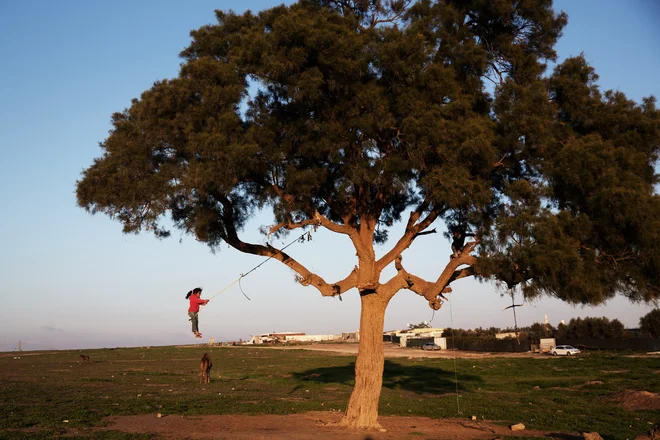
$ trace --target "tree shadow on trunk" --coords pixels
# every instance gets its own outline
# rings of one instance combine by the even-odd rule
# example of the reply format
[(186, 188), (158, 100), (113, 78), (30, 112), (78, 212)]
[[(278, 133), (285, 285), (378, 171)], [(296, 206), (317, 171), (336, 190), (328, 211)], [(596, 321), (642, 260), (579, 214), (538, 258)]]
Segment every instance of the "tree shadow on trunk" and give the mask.
[[(418, 393), (438, 394), (455, 393), (456, 389), (455, 374), (453, 370), (417, 365), (405, 365), (387, 360), (384, 363), (383, 387), (390, 389), (397, 389), (410, 391)], [(343, 366), (327, 367), (313, 369), (293, 374), (299, 380), (328, 384), (337, 383), (353, 387), (355, 376), (355, 363)], [(458, 389), (464, 391), (468, 388), (464, 386), (469, 383), (484, 383), (480, 376), (469, 374), (458, 373)]]

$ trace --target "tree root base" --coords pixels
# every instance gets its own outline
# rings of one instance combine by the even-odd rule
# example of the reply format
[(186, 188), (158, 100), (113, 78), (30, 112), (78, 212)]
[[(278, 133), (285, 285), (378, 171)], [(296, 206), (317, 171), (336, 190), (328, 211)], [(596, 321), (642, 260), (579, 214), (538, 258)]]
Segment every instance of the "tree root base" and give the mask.
[(387, 432), (387, 431), (380, 423), (376, 422), (368, 423), (360, 422), (356, 420), (347, 420), (344, 417), (340, 422), (336, 423), (336, 426), (343, 428), (354, 430)]

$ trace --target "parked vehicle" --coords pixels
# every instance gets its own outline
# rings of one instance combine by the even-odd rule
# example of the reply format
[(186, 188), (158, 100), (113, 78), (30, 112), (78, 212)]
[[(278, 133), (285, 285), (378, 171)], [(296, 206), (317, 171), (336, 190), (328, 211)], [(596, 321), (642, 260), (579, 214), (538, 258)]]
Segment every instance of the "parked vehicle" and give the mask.
[(554, 347), (553, 347), (550, 352), (551, 354), (555, 356), (560, 355), (565, 355), (569, 356), (576, 355), (580, 353), (580, 350), (569, 345), (562, 345)]
[(438, 345), (434, 343), (425, 343), (422, 347), (423, 350), (429, 350), (433, 351), (437, 350), (441, 350), (441, 347)]

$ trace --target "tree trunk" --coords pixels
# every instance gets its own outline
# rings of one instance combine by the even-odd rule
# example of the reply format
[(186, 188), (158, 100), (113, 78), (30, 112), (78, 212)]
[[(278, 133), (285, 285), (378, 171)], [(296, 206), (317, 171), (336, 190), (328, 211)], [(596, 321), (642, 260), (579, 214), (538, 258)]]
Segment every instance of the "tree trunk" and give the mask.
[(382, 429), (377, 420), (379, 399), (381, 391), (384, 365), (383, 340), (384, 315), (389, 299), (385, 299), (376, 293), (361, 294), (360, 340), (355, 369), (355, 385), (349, 401), (348, 406), (340, 425), (356, 429)]

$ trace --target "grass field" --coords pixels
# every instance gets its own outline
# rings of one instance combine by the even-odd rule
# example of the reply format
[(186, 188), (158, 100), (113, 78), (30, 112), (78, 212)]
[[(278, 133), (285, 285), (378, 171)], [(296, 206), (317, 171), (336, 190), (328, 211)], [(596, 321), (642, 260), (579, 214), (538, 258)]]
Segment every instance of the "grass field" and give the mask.
[[(29, 431), (31, 438), (50, 438), (68, 429), (102, 426), (107, 415), (158, 414), (189, 415), (218, 414), (287, 414), (311, 411), (344, 411), (353, 385), (353, 357), (313, 351), (246, 347), (154, 347), (69, 351), (0, 353), (0, 438), (23, 438)], [(522, 422), (529, 428), (570, 432), (597, 431), (606, 439), (632, 439), (660, 420), (660, 411), (651, 408), (630, 410), (621, 405), (625, 391), (660, 391), (660, 358), (638, 357), (603, 352), (574, 357), (552, 357), (461, 359), (396, 358), (386, 360), (383, 391), (380, 402), (380, 415), (421, 416), (435, 418), (475, 416), (508, 424)], [(203, 385), (198, 383), (198, 363), (204, 351), (208, 351), (213, 359), (212, 383)], [(153, 438), (105, 431), (94, 438)], [(90, 355), (89, 362), (80, 362), (79, 354)]]

